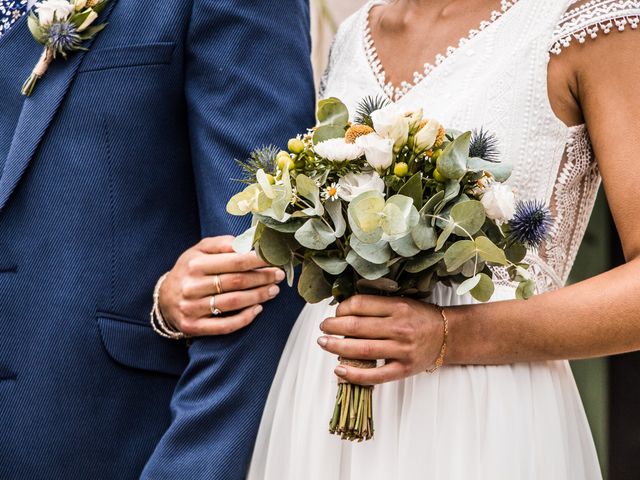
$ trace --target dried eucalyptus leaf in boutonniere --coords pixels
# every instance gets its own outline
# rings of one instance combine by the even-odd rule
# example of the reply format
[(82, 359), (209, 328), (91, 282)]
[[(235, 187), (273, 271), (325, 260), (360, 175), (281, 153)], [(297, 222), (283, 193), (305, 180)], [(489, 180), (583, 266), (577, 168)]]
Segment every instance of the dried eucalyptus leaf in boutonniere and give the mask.
[(28, 21), (29, 28), (35, 40), (44, 46), (43, 52), (31, 74), (22, 87), (22, 94), (28, 96), (32, 94), (38, 81), (43, 77), (52, 61), (59, 56), (66, 58), (69, 53), (81, 50), (88, 50), (82, 44), (91, 39), (104, 28), (106, 24), (93, 25), (97, 18), (108, 2), (108, 0), (46, 0), (41, 3), (29, 14)]

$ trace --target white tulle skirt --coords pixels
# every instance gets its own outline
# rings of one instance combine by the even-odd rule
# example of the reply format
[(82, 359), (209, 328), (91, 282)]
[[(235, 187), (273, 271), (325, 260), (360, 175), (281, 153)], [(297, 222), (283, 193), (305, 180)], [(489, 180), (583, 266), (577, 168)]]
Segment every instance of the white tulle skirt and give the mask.
[[(406, 480), (418, 479), (439, 480), (597, 480), (601, 475), (593, 441), (580, 398), (568, 363), (563, 361), (499, 366), (446, 366), (434, 375), (424, 374), (376, 387), (374, 391), (375, 439), (362, 443), (350, 443), (328, 433), (329, 420), (333, 410), (337, 384), (332, 372), (337, 362), (336, 357), (323, 351), (317, 344), (320, 322), (335, 313), (335, 308), (324, 303), (306, 306), (293, 329), (279, 366), (264, 413), (248, 478), (258, 480)], [(473, 302), (469, 296), (458, 297), (446, 288), (438, 288), (432, 300), (441, 305), (453, 305)], [(511, 290), (502, 287), (494, 296), (494, 300), (514, 298)]]

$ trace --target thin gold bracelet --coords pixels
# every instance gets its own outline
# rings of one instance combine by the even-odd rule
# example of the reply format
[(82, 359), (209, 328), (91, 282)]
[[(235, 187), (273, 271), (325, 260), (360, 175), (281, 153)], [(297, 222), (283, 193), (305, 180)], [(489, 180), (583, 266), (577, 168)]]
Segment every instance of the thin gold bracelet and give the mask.
[(438, 358), (436, 360), (434, 366), (426, 370), (426, 373), (430, 374), (434, 373), (441, 368), (444, 363), (447, 348), (448, 334), (449, 334), (448, 327), (448, 320), (445, 313), (444, 308), (439, 307), (440, 313), (443, 319), (443, 331), (444, 329), (443, 341)]

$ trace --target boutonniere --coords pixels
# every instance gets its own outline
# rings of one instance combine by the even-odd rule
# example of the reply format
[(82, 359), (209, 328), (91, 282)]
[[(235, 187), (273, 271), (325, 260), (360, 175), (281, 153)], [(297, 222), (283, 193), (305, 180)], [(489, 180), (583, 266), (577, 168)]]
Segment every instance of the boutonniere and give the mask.
[(52, 61), (60, 56), (66, 59), (67, 55), (72, 52), (86, 49), (82, 44), (91, 39), (104, 28), (106, 24), (93, 25), (109, 0), (44, 0), (29, 14), (28, 21), (29, 28), (35, 40), (44, 46), (44, 50), (39, 60), (31, 74), (22, 87), (22, 94), (27, 96), (31, 95), (38, 81), (43, 77)]

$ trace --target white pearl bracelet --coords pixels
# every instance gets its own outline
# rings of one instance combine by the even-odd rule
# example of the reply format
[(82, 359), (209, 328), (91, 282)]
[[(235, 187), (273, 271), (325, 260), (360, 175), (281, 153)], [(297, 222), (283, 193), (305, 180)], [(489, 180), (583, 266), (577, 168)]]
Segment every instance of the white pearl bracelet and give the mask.
[(154, 289), (153, 296), (154, 301), (150, 316), (150, 322), (153, 329), (157, 334), (165, 338), (173, 340), (181, 340), (187, 337), (185, 334), (169, 324), (164, 318), (159, 307), (159, 293), (162, 285), (166, 279), (168, 274), (164, 274), (158, 281)]

